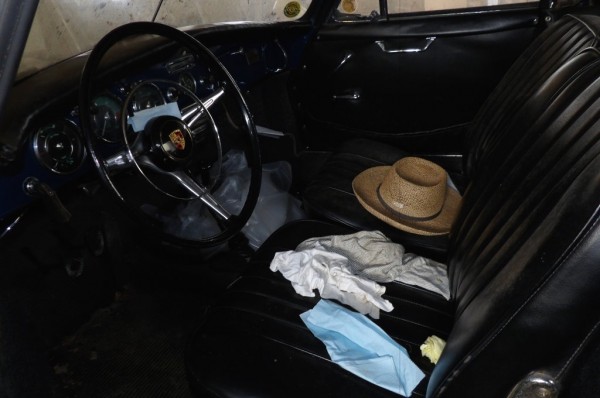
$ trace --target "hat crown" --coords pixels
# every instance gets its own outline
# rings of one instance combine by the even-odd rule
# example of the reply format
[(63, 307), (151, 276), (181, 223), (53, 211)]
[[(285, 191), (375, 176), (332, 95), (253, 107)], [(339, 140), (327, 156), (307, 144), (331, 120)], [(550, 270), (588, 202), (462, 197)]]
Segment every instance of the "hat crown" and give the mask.
[(397, 161), (388, 171), (378, 189), (378, 197), (381, 203), (389, 209), (400, 216), (416, 220), (427, 220), (435, 217), (441, 212), (446, 195), (447, 183), (447, 174), (443, 168), (427, 160), (414, 157), (406, 157)]

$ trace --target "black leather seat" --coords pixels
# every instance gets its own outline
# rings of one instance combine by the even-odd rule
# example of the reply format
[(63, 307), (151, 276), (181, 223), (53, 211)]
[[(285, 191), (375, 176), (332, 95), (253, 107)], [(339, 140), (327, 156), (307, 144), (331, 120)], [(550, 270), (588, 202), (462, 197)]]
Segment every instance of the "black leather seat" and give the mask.
[[(507, 397), (517, 384), (532, 396), (558, 389), (561, 397), (595, 396), (600, 390), (600, 381), (593, 370), (600, 366), (600, 297), (597, 293), (600, 278), (600, 55), (594, 47), (565, 58), (510, 115), (506, 115), (503, 136), (477, 138), (487, 149), (477, 153), (469, 185), (464, 195), (462, 210), (448, 240), (448, 261), (451, 295), (450, 302), (421, 289), (396, 283), (388, 284), (386, 296), (395, 306), (395, 310), (376, 322), (409, 351), (411, 358), (427, 375), (412, 395), (416, 397)], [(267, 269), (273, 251), (294, 248), (300, 241), (311, 236), (349, 232), (342, 226), (313, 221), (289, 224), (273, 235), (256, 255), (251, 271), (238, 279), (210, 309), (187, 351), (186, 363), (191, 386), (200, 396), (227, 397), (392, 397), (396, 395), (357, 378), (331, 362), (323, 346), (302, 323), (298, 315), (312, 307), (317, 300), (298, 296), (287, 281)], [(447, 345), (436, 367), (421, 358), (418, 347), (431, 333), (447, 339)], [(555, 25), (554, 30), (570, 25), (575, 39), (581, 31), (573, 27), (582, 20), (595, 21), (590, 17), (577, 17)], [(527, 377), (537, 371), (537, 383)], [(561, 40), (570, 46), (575, 40)]]
[[(540, 92), (540, 87), (544, 86), (550, 76), (567, 61), (588, 47), (598, 45), (598, 17), (591, 15), (567, 15), (541, 34), (517, 60), (479, 111), (467, 132), (463, 170), (447, 170), (461, 191), (473, 174), (485, 161), (485, 154), (502, 141), (510, 131), (514, 115), (535, 92), (540, 97), (551, 98), (556, 87), (549, 87)], [(410, 249), (417, 248), (433, 257), (444, 257), (448, 244), (448, 237), (421, 237), (391, 228), (364, 210), (355, 198), (351, 184), (354, 177), (369, 167), (391, 164), (409, 154), (393, 146), (364, 139), (356, 139), (345, 143), (329, 158), (315, 178), (307, 187), (303, 195), (305, 207), (313, 217), (330, 220), (349, 226), (357, 230), (381, 230), (394, 240), (407, 245)], [(542, 110), (533, 108), (529, 111), (535, 115)]]
[[(324, 345), (312, 335), (299, 318), (299, 314), (313, 307), (319, 298), (308, 298), (297, 295), (288, 281), (267, 269), (274, 251), (293, 250), (300, 241), (316, 235), (351, 233), (349, 229), (322, 221), (304, 220), (285, 225), (265, 242), (255, 259), (251, 270), (235, 282), (210, 310), (187, 349), (186, 364), (192, 389), (200, 396), (227, 397), (398, 397), (388, 391), (374, 386), (350, 374), (329, 361)], [(383, 313), (377, 323), (408, 350), (412, 360), (429, 376), (434, 366), (420, 355), (419, 345), (432, 333), (446, 339), (452, 325), (454, 305), (440, 296), (415, 287), (395, 283), (387, 285), (387, 297), (396, 308), (391, 314)], [(427, 383), (423, 381), (412, 396), (424, 396)]]

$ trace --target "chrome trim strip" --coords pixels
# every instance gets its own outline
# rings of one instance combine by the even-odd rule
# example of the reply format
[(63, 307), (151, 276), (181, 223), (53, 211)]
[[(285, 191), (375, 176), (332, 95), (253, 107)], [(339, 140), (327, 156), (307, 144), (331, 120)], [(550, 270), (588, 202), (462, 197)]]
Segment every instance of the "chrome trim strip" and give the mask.
[(422, 52), (427, 50), (430, 46), (437, 38), (432, 36), (430, 37), (426, 37), (422, 46), (407, 47), (401, 48), (389, 48), (385, 41), (380, 40), (375, 42), (380, 48), (383, 52), (388, 53), (417, 53)]

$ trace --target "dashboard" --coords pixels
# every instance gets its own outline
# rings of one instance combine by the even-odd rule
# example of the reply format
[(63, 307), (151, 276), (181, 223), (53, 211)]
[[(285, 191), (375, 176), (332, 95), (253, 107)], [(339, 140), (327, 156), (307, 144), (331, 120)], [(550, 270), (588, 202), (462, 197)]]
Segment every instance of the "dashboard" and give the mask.
[[(4, 144), (4, 151), (0, 155), (0, 218), (5, 224), (19, 215), (19, 211), (36, 199), (24, 192), (23, 183), (32, 176), (56, 190), (64, 186), (77, 183), (87, 176), (94, 178), (92, 161), (87, 153), (82, 135), (77, 100), (78, 80), (87, 56), (82, 55), (53, 66), (15, 84), (5, 114), (10, 115), (3, 119), (0, 132), (0, 144)], [(133, 47), (130, 43), (119, 53), (103, 75), (93, 97), (92, 122), (96, 138), (101, 144), (100, 150), (107, 153), (113, 152), (125, 133), (122, 127), (123, 116), (179, 101), (182, 89), (187, 90), (202, 100), (218, 89), (220, 83), (206, 65), (200, 64), (184, 50), (150, 40)], [(284, 34), (276, 34), (271, 27), (258, 26), (244, 29), (227, 29), (191, 32), (209, 47), (234, 78), (243, 92), (251, 88), (253, 84), (295, 66), (299, 63), (302, 48), (307, 41), (307, 29), (287, 29)], [(6, 153), (6, 148), (14, 148), (12, 153)]]

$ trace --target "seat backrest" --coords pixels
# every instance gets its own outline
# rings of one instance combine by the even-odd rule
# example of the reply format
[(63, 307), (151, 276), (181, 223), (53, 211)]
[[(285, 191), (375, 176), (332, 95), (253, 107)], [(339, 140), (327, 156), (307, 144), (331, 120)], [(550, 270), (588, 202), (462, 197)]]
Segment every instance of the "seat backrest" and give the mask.
[[(431, 377), (428, 388), (428, 397), (506, 397), (514, 386), (532, 371), (540, 371), (559, 381), (569, 373), (571, 361), (585, 348), (588, 337), (600, 323), (600, 295), (596, 293), (600, 280), (600, 86), (600, 53), (591, 46), (570, 57), (552, 73), (515, 109), (503, 117), (503, 136), (489, 138), (479, 155), (485, 162), (474, 172), (471, 183), (464, 196), (463, 208), (451, 235), (449, 268), (452, 296), (456, 303), (456, 320), (445, 350)], [(577, 21), (591, 20), (596, 17), (578, 16), (556, 24), (556, 29), (561, 30)], [(572, 42), (562, 35), (555, 38), (567, 43), (576, 42), (580, 32), (571, 30)], [(600, 19), (596, 18), (593, 26), (600, 26)]]
[(552, 74), (569, 60), (586, 48), (596, 45), (598, 40), (599, 17), (594, 15), (566, 15), (560, 19), (539, 35), (516, 61), (477, 113), (467, 133), (467, 146), (465, 162), (465, 171), (470, 176), (480, 165), (485, 154), (490, 152), (490, 148), (503, 138), (514, 113), (518, 111), (524, 104), (548, 79)]

